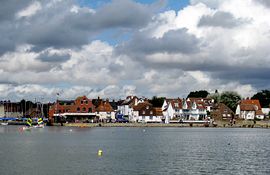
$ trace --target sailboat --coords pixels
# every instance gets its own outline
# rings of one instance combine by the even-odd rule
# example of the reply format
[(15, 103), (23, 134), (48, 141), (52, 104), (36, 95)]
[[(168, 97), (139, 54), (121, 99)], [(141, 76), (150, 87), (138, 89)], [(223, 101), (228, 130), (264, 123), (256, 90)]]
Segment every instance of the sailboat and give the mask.
[(44, 128), (44, 123), (42, 118), (38, 118), (37, 125), (33, 126), (36, 128)]
[(7, 122), (3, 123), (5, 122), (2, 123), (0, 124), (5, 126), (9, 124)]
[(31, 130), (33, 128), (32, 125), (32, 119), (30, 118), (28, 118), (26, 124), (27, 125), (22, 128), (24, 130)]

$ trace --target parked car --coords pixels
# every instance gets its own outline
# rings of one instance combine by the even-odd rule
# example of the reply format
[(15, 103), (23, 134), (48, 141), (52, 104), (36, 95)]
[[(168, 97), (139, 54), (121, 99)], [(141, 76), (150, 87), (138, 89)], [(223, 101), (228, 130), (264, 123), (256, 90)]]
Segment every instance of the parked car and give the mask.
[(129, 123), (129, 120), (128, 120), (124, 118), (118, 118), (117, 117), (116, 122), (121, 123)]

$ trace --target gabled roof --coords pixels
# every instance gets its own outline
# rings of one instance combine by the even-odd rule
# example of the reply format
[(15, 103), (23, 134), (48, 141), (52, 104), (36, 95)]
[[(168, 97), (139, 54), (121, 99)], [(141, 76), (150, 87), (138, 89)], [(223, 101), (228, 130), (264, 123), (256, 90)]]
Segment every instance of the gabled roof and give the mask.
[(192, 105), (195, 103), (197, 107), (196, 109), (206, 109), (205, 103), (202, 101), (185, 101), (187, 105), (187, 109), (192, 109)]
[(197, 102), (195, 103), (199, 102), (203, 102), (204, 104), (204, 106), (212, 106), (213, 104), (213, 99), (209, 98), (195, 98), (191, 97), (186, 99), (188, 100), (186, 101)]
[(146, 106), (152, 107), (153, 105), (147, 101), (145, 102), (140, 103), (133, 107), (134, 111), (139, 111), (145, 108), (146, 108)]
[[(256, 111), (261, 110), (261, 106), (259, 100), (249, 99), (245, 99), (247, 100), (241, 100), (240, 105), (240, 110), (243, 111)], [(259, 111), (258, 113), (260, 113)]]
[(128, 96), (122, 103), (121, 105), (127, 105), (131, 106), (131, 107), (135, 105), (135, 100), (137, 99), (138, 101), (138, 97), (134, 96)]
[(223, 114), (223, 113), (230, 114), (234, 114), (234, 113), (228, 106), (223, 103), (217, 103), (219, 104), (215, 104), (213, 107), (214, 111), (218, 111)]
[(99, 105), (96, 109), (96, 111), (101, 112), (113, 112), (113, 109), (109, 102), (110, 101), (104, 101), (106, 102), (101, 101)]
[(261, 106), (259, 100), (252, 99), (248, 99), (246, 100), (241, 100), (240, 105), (240, 107), (241, 109), (241, 105), (256, 105), (258, 109), (256, 110), (261, 110)]
[(173, 109), (182, 109), (182, 100), (180, 99), (166, 99), (167, 104), (171, 103), (170, 104), (172, 105)]
[(197, 106), (197, 109), (205, 109), (205, 103), (202, 101), (198, 101), (196, 102)]
[(257, 109), (256, 105), (248, 104), (241, 104), (240, 106), (240, 110), (243, 111), (256, 111), (258, 108)]

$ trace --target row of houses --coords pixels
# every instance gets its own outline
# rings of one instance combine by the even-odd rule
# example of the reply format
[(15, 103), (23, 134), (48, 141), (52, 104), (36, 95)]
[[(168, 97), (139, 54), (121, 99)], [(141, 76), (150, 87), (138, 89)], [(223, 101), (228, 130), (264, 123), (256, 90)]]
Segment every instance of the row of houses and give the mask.
[[(240, 101), (235, 112), (224, 104), (220, 103), (214, 103), (214, 100), (210, 98), (186, 98), (164, 99), (163, 103), (161, 107), (155, 107), (145, 98), (141, 98), (134, 96), (129, 96), (124, 100), (112, 101), (100, 99), (90, 99), (85, 96), (81, 96), (73, 100), (58, 100), (54, 103), (47, 105), (49, 119), (53, 122), (58, 122), (64, 119), (66, 122), (85, 122), (108, 121), (116, 120), (120, 115), (132, 122), (162, 122), (166, 123), (184, 120), (208, 120), (209, 118), (228, 119), (230, 120), (236, 118), (245, 119), (247, 120), (262, 119), (269, 114), (270, 108), (261, 108), (259, 100), (244, 99)], [(28, 111), (23, 111), (22, 103), (7, 103), (0, 103), (0, 115), (2, 114), (18, 117), (31, 112), (38, 111), (38, 105), (32, 105), (36, 108), (29, 108)]]
[(51, 118), (55, 119), (60, 116), (64, 116), (68, 121), (73, 122), (77, 120), (101, 120), (105, 121), (112, 120), (116, 120), (119, 115), (123, 116), (131, 122), (161, 122), (168, 123), (172, 121), (191, 120), (208, 120), (210, 117), (226, 119), (230, 120), (236, 118), (240, 118), (248, 120), (259, 119), (263, 119), (269, 112), (269, 110), (261, 108), (259, 100), (241, 100), (238, 105), (236, 112), (233, 111), (223, 103), (214, 103), (214, 100), (210, 98), (192, 98), (182, 99), (178, 98), (174, 99), (164, 99), (163, 105), (160, 107), (155, 107), (145, 98), (139, 98), (135, 96), (128, 96), (125, 100), (113, 101), (98, 99), (91, 100), (84, 96), (80, 97), (73, 101), (62, 101), (58, 100), (50, 109), (49, 113)]

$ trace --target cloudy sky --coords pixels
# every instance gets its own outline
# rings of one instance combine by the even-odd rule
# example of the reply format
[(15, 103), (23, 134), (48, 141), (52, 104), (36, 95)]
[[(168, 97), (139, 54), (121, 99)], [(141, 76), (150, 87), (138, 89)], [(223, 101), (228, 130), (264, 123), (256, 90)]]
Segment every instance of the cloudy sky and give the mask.
[(81, 95), (86, 95), (91, 98), (122, 98), (128, 95), (134, 95), (150, 97), (154, 95), (172, 97), (185, 97), (191, 91), (204, 89), (212, 93), (216, 88), (220, 91), (231, 90), (237, 91), (244, 97), (253, 95), (258, 90), (270, 88), (270, 0), (161, 0), (157, 1), (151, 0), (49, 0), (45, 1), (25, 0), (1, 0), (0, 14), (0, 98), (15, 101), (23, 98), (30, 100), (36, 99), (46, 101), (54, 101), (58, 92), (61, 99), (71, 99)]

